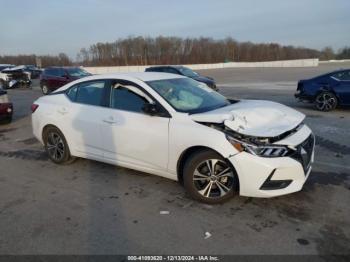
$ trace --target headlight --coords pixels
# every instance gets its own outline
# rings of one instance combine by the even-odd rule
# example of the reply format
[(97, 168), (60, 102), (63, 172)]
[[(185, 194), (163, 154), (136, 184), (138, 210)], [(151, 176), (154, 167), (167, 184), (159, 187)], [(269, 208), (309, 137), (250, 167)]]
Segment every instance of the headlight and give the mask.
[(227, 140), (240, 152), (245, 151), (254, 155), (262, 157), (281, 157), (289, 155), (294, 152), (294, 150), (286, 146), (278, 145), (265, 145), (259, 146), (240, 141), (228, 135), (226, 135)]

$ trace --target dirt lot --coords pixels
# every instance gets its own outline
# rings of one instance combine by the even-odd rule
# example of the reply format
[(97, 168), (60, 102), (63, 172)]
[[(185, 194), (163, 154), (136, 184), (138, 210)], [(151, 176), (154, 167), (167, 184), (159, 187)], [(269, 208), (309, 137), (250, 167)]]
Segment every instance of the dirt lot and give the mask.
[[(41, 95), (36, 82), (32, 90), (10, 90), (9, 94), (15, 106), (15, 115), (13, 123), (0, 126), (0, 254), (196, 254), (350, 254), (350, 136), (350, 109), (343, 108), (327, 113), (316, 112), (312, 106), (298, 103), (293, 96), (298, 79), (306, 78), (339, 67), (336, 63), (313, 68), (267, 69), (241, 69), (207, 70), (200, 73), (215, 77), (223, 94), (231, 97), (273, 100), (286, 104), (307, 114), (306, 123), (315, 131), (317, 142), (314, 169), (301, 192), (286, 196), (270, 199), (258, 199), (237, 197), (222, 205), (213, 206), (197, 203), (187, 197), (182, 187), (175, 182), (158, 177), (97, 162), (81, 159), (68, 166), (59, 166), (49, 162), (42, 148), (32, 136), (30, 122), (30, 104)], [(210, 232), (211, 237), (205, 239), (205, 232)], [(159, 211), (170, 211), (162, 216)]]

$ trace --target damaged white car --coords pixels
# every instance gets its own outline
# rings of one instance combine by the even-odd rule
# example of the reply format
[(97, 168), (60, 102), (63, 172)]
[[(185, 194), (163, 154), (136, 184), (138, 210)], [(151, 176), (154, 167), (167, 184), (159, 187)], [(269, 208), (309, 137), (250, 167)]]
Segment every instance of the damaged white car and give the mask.
[(38, 99), (32, 106), (32, 122), (34, 135), (42, 142), (51, 160), (57, 164), (69, 163), (77, 157), (92, 159), (149, 173), (180, 181), (192, 198), (211, 204), (222, 202), (232, 197), (237, 191), (240, 195), (254, 197), (271, 197), (287, 194), (301, 190), (311, 170), (314, 154), (314, 136), (308, 126), (303, 123), (304, 115), (283, 105), (267, 101), (244, 100), (238, 101), (228, 99), (197, 81), (182, 76), (162, 73), (134, 73), (91, 76), (68, 84), (49, 95)]
[(25, 69), (21, 66), (16, 66), (8, 65), (8, 67), (4, 67), (4, 65), (0, 65), (0, 88), (5, 89), (9, 89), (13, 88), (22, 87), (28, 88), (31, 86), (30, 73), (24, 70)]

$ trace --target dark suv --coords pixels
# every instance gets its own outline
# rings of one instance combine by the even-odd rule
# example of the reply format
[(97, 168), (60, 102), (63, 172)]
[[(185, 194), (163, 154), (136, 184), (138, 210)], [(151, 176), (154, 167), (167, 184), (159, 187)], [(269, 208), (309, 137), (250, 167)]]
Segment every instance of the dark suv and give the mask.
[(215, 79), (206, 76), (202, 76), (189, 68), (182, 66), (153, 66), (155, 67), (150, 67), (145, 70), (147, 72), (160, 72), (177, 74), (185, 76), (193, 79), (200, 82), (204, 83), (209, 87), (216, 91), (218, 91), (218, 89), (214, 80)]
[(44, 95), (48, 94), (51, 92), (68, 83), (83, 77), (90, 76), (91, 74), (79, 67), (49, 67), (44, 70), (44, 71), (40, 76), (40, 86)]

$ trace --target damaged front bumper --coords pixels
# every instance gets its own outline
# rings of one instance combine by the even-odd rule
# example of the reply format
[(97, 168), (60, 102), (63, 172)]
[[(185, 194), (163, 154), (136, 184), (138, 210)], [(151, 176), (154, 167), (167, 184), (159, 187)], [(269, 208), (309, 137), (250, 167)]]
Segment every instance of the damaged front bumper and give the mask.
[(28, 74), (20, 70), (8, 70), (5, 72), (3, 71), (1, 75), (1, 80), (2, 88), (7, 89), (21, 87), (29, 87), (31, 86), (31, 82), (30, 78)]
[(242, 152), (228, 158), (236, 170), (239, 179), (240, 189), (240, 195), (252, 197), (263, 197), (265, 198), (278, 196), (296, 192), (301, 190), (311, 171), (311, 166), (314, 160), (314, 149), (315, 141), (310, 129), (305, 124), (302, 129), (290, 136), (277, 143), (280, 144), (286, 144), (290, 146), (294, 146), (297, 150), (295, 155), (284, 157), (278, 157), (272, 158), (256, 156), (246, 152)]

